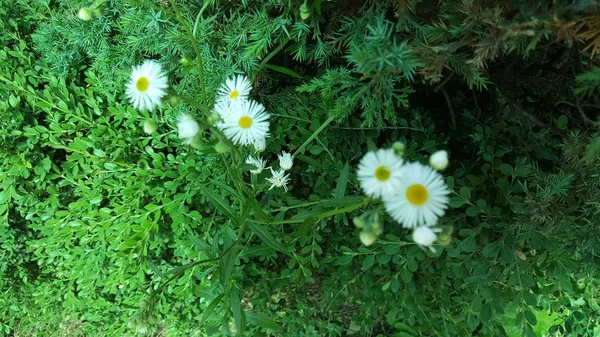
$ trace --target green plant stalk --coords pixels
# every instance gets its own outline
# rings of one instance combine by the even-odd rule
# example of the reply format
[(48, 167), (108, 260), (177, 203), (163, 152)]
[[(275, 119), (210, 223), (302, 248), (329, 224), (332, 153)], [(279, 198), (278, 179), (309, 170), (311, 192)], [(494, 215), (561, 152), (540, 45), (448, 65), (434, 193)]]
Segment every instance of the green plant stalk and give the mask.
[(176, 5), (174, 0), (170, 0), (171, 5), (175, 12), (177, 20), (180, 22), (189, 38), (199, 63), (199, 73), (201, 90), (203, 103), (205, 104), (207, 103), (207, 99), (205, 87), (205, 79), (204, 72), (203, 59), (200, 51), (198, 47), (198, 42), (189, 26), (185, 21)]

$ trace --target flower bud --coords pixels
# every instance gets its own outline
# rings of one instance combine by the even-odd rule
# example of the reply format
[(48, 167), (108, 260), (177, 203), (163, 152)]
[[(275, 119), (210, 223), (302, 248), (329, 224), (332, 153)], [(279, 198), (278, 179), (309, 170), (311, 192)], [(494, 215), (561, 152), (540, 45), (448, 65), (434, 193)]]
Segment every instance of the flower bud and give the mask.
[(221, 119), (220, 115), (216, 113), (213, 113), (208, 117), (207, 121), (210, 126), (212, 126), (217, 122), (221, 120)]
[(449, 164), (448, 155), (447, 151), (443, 150), (441, 150), (434, 153), (430, 156), (429, 163), (431, 167), (437, 170), (441, 171), (447, 168), (448, 164)]
[(93, 13), (91, 8), (87, 7), (83, 7), (79, 10), (78, 14), (79, 18), (84, 21), (90, 21), (93, 17)]
[(361, 231), (359, 235), (359, 238), (362, 243), (367, 247), (371, 245), (376, 241), (377, 237), (378, 236), (373, 233), (365, 231)]
[(352, 220), (354, 224), (357, 228), (363, 228), (365, 226), (365, 222), (363, 218), (361, 217), (356, 217), (352, 219)]
[(152, 120), (146, 120), (143, 125), (143, 129), (145, 133), (149, 135), (153, 133), (158, 129), (158, 125)]
[(217, 153), (225, 153), (229, 151), (229, 146), (221, 141), (215, 145), (215, 149)]
[(415, 229), (412, 234), (413, 241), (417, 244), (424, 247), (430, 247), (437, 239), (436, 232), (429, 227), (422, 226)]
[(383, 228), (382, 224), (378, 221), (375, 221), (370, 224), (371, 226), (371, 230), (373, 233), (374, 234), (378, 236), (382, 234), (383, 232)]
[(405, 148), (406, 148), (405, 144), (401, 142), (397, 141), (392, 146), (392, 148), (395, 154), (400, 157), (403, 157)]
[(175, 105), (180, 103), (181, 102), (181, 98), (179, 96), (175, 95), (171, 95), (170, 97), (169, 95), (169, 102), (171, 105)]
[(310, 11), (306, 3), (306, 2), (300, 6), (300, 17), (304, 20), (308, 19), (310, 16)]
[(200, 149), (202, 145), (202, 141), (197, 137), (195, 138), (193, 138), (189, 144), (190, 146), (191, 147), (195, 149)]

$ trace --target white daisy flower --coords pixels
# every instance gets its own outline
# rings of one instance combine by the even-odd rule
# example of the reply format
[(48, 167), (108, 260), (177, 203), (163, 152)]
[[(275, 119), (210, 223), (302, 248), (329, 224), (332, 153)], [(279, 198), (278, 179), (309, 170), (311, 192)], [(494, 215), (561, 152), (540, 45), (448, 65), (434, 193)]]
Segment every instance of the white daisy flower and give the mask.
[(218, 101), (233, 102), (246, 100), (252, 88), (249, 80), (246, 76), (238, 75), (237, 76), (227, 79), (225, 83), (220, 88), (218, 92), (219, 96)]
[(271, 168), (270, 168), (272, 176), (271, 178), (267, 178), (266, 180), (272, 184), (269, 190), (273, 189), (275, 187), (282, 187), (285, 191), (286, 192), (288, 191), (287, 184), (289, 180), (289, 174), (286, 175), (284, 170), (281, 170), (275, 171)]
[(437, 222), (439, 217), (443, 216), (448, 205), (449, 198), (448, 197), (449, 191), (441, 175), (430, 167), (417, 163), (408, 163), (403, 166), (402, 173), (400, 180), (400, 185), (395, 192), (383, 198), (385, 207), (388, 213), (405, 228), (415, 228), (421, 226), (434, 226)]
[(363, 190), (368, 196), (376, 198), (383, 197), (393, 193), (398, 189), (400, 182), (401, 171), (403, 160), (399, 157), (395, 155), (394, 150), (390, 149), (378, 149), (380, 150), (368, 152), (360, 161), (357, 173), (360, 184)]
[(287, 152), (284, 151), (283, 150), (281, 155), (278, 155), (279, 160), (279, 164), (282, 169), (287, 171), (288, 170), (293, 166), (293, 158), (291, 154)]
[(196, 136), (200, 130), (199, 124), (197, 122), (193, 117), (187, 114), (183, 114), (178, 117), (177, 123), (178, 133), (178, 138), (183, 139), (185, 144), (190, 144)]
[(147, 60), (141, 65), (133, 68), (130, 80), (126, 87), (126, 95), (134, 107), (139, 110), (148, 110), (150, 111), (161, 104), (161, 100), (166, 94), (166, 88), (168, 87), (166, 74), (162, 72), (162, 67), (158, 62), (151, 60)]
[(237, 144), (245, 145), (249, 145), (268, 136), (269, 126), (269, 115), (265, 110), (263, 105), (254, 101), (249, 100), (233, 103), (230, 107), (230, 114), (223, 116), (223, 120), (216, 125), (224, 132), (225, 136)]
[(429, 159), (429, 163), (431, 167), (437, 170), (441, 171), (447, 168), (449, 163), (447, 151), (443, 150), (441, 150), (432, 154)]
[(413, 241), (418, 245), (422, 247), (428, 247), (435, 252), (435, 249), (431, 246), (436, 242), (437, 238), (437, 233), (441, 232), (441, 229), (437, 228), (433, 228), (425, 226), (421, 226), (414, 229), (412, 235)]
[(262, 159), (258, 158), (255, 158), (251, 156), (247, 158), (246, 163), (252, 165), (256, 166), (256, 169), (249, 171), (253, 174), (260, 174), (264, 169), (266, 165), (266, 161)]
[(253, 144), (254, 147), (256, 152), (260, 152), (258, 153), (265, 151), (266, 147), (266, 137), (262, 138), (261, 138), (254, 141)]

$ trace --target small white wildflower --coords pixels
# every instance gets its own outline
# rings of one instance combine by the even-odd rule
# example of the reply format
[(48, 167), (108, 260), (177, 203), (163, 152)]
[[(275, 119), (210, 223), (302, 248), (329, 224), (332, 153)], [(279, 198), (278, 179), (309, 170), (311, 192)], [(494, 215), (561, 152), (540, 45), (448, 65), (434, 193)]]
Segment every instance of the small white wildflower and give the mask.
[(281, 167), (284, 170), (288, 170), (292, 168), (293, 164), (293, 158), (291, 154), (287, 152), (284, 151), (283, 150), (281, 155), (278, 155), (280, 168)]
[(390, 215), (405, 228), (416, 228), (420, 226), (434, 226), (438, 221), (439, 217), (443, 216), (448, 206), (449, 199), (448, 195), (450, 192), (443, 179), (440, 173), (425, 165), (418, 163), (408, 163), (403, 166), (399, 179), (400, 183), (395, 188), (394, 192), (388, 195), (383, 198), (385, 208)]
[(449, 163), (447, 151), (443, 150), (441, 150), (434, 153), (430, 156), (429, 163), (431, 167), (437, 170), (441, 171), (447, 168)]
[(178, 117), (177, 125), (178, 131), (178, 138), (183, 139), (185, 144), (190, 144), (199, 132), (200, 128), (196, 120), (191, 116), (187, 114), (183, 114)]
[(262, 159), (258, 158), (255, 158), (251, 156), (247, 158), (246, 163), (252, 165), (256, 166), (256, 169), (249, 171), (253, 174), (260, 174), (264, 169), (266, 165), (266, 161)]
[(380, 149), (378, 150), (369, 152), (363, 156), (359, 164), (357, 172), (358, 179), (362, 188), (366, 195), (375, 198), (385, 197), (397, 191), (400, 183), (400, 179), (402, 171), (403, 160), (395, 154), (393, 149)]
[(219, 96), (218, 101), (230, 102), (241, 101), (246, 100), (252, 88), (249, 80), (246, 76), (238, 75), (237, 76), (227, 79), (225, 84), (222, 85), (218, 92)]
[(435, 250), (432, 246), (437, 239), (437, 234), (442, 230), (438, 228), (433, 228), (425, 226), (415, 228), (412, 234), (413, 241), (417, 244), (422, 247), (427, 247), (435, 252)]
[(232, 103), (229, 108), (229, 111), (220, 116), (224, 119), (216, 124), (219, 129), (222, 130), (225, 136), (237, 144), (246, 145), (252, 144), (258, 140), (267, 137), (269, 130), (269, 115), (262, 104), (251, 100), (246, 100), (240, 102)]
[(162, 67), (158, 62), (151, 60), (147, 60), (141, 65), (133, 68), (130, 80), (126, 87), (126, 95), (129, 99), (131, 103), (136, 109), (141, 110), (145, 109), (151, 111), (157, 106), (161, 104), (161, 100), (166, 94), (166, 88), (168, 87), (166, 74), (162, 72)]
[(285, 171), (283, 170), (274, 171), (272, 168), (270, 168), (272, 176), (272, 177), (265, 179), (272, 184), (269, 190), (273, 189), (275, 187), (282, 187), (285, 191), (286, 192), (288, 191), (287, 184), (289, 180), (289, 174), (285, 174)]

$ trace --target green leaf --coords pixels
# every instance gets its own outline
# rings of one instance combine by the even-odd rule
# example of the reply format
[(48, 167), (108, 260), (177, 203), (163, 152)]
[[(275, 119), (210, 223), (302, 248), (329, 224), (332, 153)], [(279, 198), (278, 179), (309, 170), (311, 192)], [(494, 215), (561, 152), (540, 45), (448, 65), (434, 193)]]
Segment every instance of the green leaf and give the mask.
[(500, 247), (500, 245), (496, 242), (492, 243), (490, 243), (486, 245), (482, 251), (482, 255), (483, 255), (486, 257), (496, 257), (499, 251)]
[(523, 295), (524, 300), (528, 305), (533, 306), (537, 305), (537, 299), (535, 295), (531, 293), (527, 292), (524, 292)]
[(471, 217), (475, 217), (480, 213), (480, 209), (476, 207), (468, 207), (465, 212), (467, 216)]
[(489, 321), (492, 315), (491, 306), (489, 303), (486, 303), (482, 305), (480, 318), (482, 322), (486, 322)]
[(239, 289), (234, 285), (231, 289), (229, 294), (230, 300), (230, 308), (233, 314), (238, 336), (243, 336), (245, 328), (245, 316), (241, 306), (240, 293)]
[(536, 325), (537, 323), (537, 319), (533, 312), (530, 310), (525, 310), (524, 313), (524, 315), (528, 323), (532, 325)]
[(343, 168), (339, 177), (336, 182), (336, 187), (334, 191), (334, 198), (338, 199), (344, 197), (349, 177), (349, 163), (346, 163)]
[(449, 175), (446, 179), (446, 183), (449, 189), (453, 189), (454, 187), (454, 177), (450, 176)]
[(151, 270), (157, 275), (162, 278), (166, 277), (165, 276), (160, 270), (153, 262), (149, 261), (148, 260), (148, 264)]
[(198, 328), (203, 326), (205, 322), (210, 316), (214, 311), (217, 306), (221, 301), (225, 294), (223, 293), (222, 293), (212, 300), (202, 315), (202, 316), (198, 325)]
[(345, 265), (350, 264), (354, 257), (355, 256), (351, 254), (347, 254), (342, 256), (337, 259), (337, 264), (340, 265)]
[(264, 68), (276, 71), (287, 75), (298, 79), (303, 79), (303, 77), (299, 74), (287, 68), (280, 66), (267, 63), (267, 64), (264, 65)]
[(213, 192), (213, 190), (202, 185), (199, 185), (202, 195), (206, 197), (209, 202), (219, 210), (226, 216), (233, 221), (237, 223), (237, 217), (234, 211), (226, 200), (221, 196)]
[(287, 250), (281, 243), (276, 240), (266, 227), (256, 223), (248, 222), (248, 226), (252, 232), (253, 232), (266, 244), (277, 251), (281, 252), (287, 255), (291, 256)]
[(514, 170), (512, 166), (504, 163), (505, 164), (501, 164), (499, 168), (502, 173), (507, 176), (512, 177), (513, 175)]
[(365, 270), (367, 270), (372, 267), (375, 261), (375, 255), (368, 255), (363, 261), (362, 265), (362, 269)]
[(471, 194), (470, 190), (466, 187), (462, 187), (459, 193), (462, 198), (466, 200), (470, 200), (471, 198)]
[(568, 123), (568, 119), (567, 116), (563, 115), (561, 115), (556, 121), (556, 127), (560, 129), (562, 129), (566, 128)]
[(475, 249), (476, 245), (475, 239), (472, 237), (467, 237), (461, 244), (462, 250), (465, 252), (471, 252)]
[(459, 197), (451, 197), (449, 203), (449, 207), (454, 208), (458, 208), (462, 207), (465, 203), (463, 199)]
[(408, 325), (404, 323), (399, 322), (395, 322), (397, 323), (394, 323), (394, 328), (400, 332), (405, 332), (413, 336), (418, 336), (418, 332), (412, 328)]
[(267, 329), (276, 330), (281, 329), (281, 325), (271, 318), (269, 316), (250, 311), (245, 312), (246, 317), (246, 321), (249, 325), (253, 325)]

